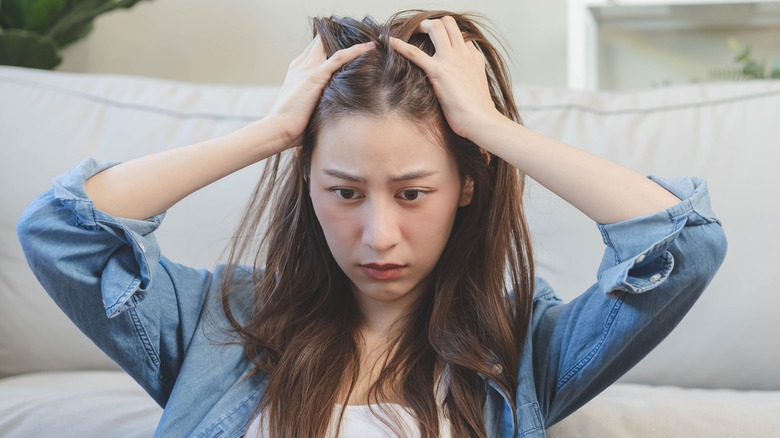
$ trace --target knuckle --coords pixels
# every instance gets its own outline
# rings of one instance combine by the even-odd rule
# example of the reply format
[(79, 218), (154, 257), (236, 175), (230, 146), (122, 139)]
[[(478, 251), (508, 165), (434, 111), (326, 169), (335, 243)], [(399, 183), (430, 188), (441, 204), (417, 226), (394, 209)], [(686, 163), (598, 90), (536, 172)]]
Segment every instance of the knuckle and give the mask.
[(413, 46), (408, 47), (404, 48), (405, 52), (408, 56), (415, 57), (419, 57), (420, 55), (424, 53), (419, 47)]
[(432, 27), (437, 30), (444, 30), (445, 28), (445, 26), (441, 18), (433, 21), (432, 20), (431, 25)]
[(329, 58), (332, 62), (339, 63), (343, 63), (346, 59), (346, 54), (342, 51), (344, 50), (340, 50), (336, 52)]

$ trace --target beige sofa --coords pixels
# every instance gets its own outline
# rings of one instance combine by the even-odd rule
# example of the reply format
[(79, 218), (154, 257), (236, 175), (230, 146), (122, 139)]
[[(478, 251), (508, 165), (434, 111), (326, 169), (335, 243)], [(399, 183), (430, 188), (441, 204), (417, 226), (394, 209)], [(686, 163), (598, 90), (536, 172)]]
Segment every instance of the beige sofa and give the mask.
[[(778, 271), (780, 240), (780, 171), (780, 80), (701, 85), (624, 93), (592, 92), (518, 86), (515, 93), (527, 126), (645, 173), (667, 176), (696, 175), (708, 179), (714, 208), (722, 220), (731, 245), (725, 262), (707, 292), (671, 336), (623, 379), (572, 416), (547, 431), (551, 437), (780, 437), (780, 341)], [(0, 66), (0, 320), (0, 437), (151, 437), (162, 410), (63, 317), (29, 272), (15, 236), (15, 221), (26, 205), (50, 185), (50, 180), (89, 155), (105, 160), (122, 160), (215, 137), (238, 128), (264, 115), (277, 92), (274, 88), (203, 85), (133, 77), (56, 73)], [(593, 281), (602, 250), (599, 232), (587, 218), (536, 184), (529, 185), (527, 201), (539, 272), (568, 300)], [(175, 260), (201, 267), (214, 266), (259, 172), (255, 165), (193, 195), (171, 210), (158, 236), (165, 254)]]

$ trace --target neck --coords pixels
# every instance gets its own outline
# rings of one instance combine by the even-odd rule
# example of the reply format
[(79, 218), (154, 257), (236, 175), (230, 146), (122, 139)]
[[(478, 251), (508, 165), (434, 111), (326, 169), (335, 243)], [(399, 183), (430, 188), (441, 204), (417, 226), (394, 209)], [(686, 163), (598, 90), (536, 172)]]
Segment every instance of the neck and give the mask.
[(403, 318), (408, 315), (411, 309), (407, 306), (398, 305), (398, 303), (383, 303), (370, 299), (358, 300), (363, 319), (360, 330), (365, 336), (376, 339), (388, 339), (400, 331)]
[(409, 315), (417, 308), (423, 295), (428, 287), (428, 281), (419, 284), (403, 296), (392, 300), (380, 300), (362, 293), (356, 290), (354, 292), (355, 298), (362, 315), (361, 332), (375, 338), (392, 338), (402, 330), (402, 319)]

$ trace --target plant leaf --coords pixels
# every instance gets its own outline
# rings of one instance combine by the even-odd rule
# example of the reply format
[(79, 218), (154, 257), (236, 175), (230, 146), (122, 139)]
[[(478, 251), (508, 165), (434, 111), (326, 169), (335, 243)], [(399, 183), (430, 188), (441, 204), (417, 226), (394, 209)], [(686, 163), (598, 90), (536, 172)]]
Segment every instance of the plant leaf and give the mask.
[(75, 27), (65, 33), (60, 34), (57, 41), (58, 44), (61, 49), (66, 47), (88, 35), (92, 31), (94, 27), (93, 21), (88, 21), (79, 27)]
[(53, 28), (48, 31), (47, 35), (60, 42), (64, 35), (74, 32), (73, 28), (78, 28), (102, 14), (118, 8), (130, 8), (141, 0), (81, 0), (64, 16), (58, 22)]
[(757, 79), (762, 79), (764, 76), (764, 72), (765, 68), (764, 65), (757, 62), (751, 59), (743, 68), (743, 73), (744, 73), (752, 78)]
[(50, 38), (27, 31), (18, 29), (12, 29), (0, 32), (0, 65), (7, 65), (43, 69), (52, 69), (58, 65), (62, 60), (58, 52), (58, 45)]
[(23, 13), (20, 9), (24, 6), (19, 0), (12, 1), (4, 0), (0, 4), (0, 20), (5, 28), (21, 28), (23, 21)]
[(741, 62), (747, 60), (750, 55), (751, 50), (751, 46), (747, 46), (735, 59), (736, 62)]
[(44, 35), (68, 9), (70, 2), (67, 0), (2, 0), (2, 10), (0, 10), (0, 19), (7, 27), (27, 30), (36, 32)]

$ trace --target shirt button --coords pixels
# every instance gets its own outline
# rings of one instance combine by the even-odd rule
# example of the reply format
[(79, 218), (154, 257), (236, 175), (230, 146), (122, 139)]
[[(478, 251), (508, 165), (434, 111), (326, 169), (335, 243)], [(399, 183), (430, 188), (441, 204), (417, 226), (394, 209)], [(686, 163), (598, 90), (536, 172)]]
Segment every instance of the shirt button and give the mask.
[(646, 256), (644, 254), (640, 254), (635, 260), (635, 263), (640, 263), (644, 260)]
[(654, 274), (648, 279), (652, 282), (658, 282), (656, 281), (660, 280), (661, 276), (660, 274)]

